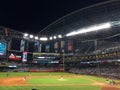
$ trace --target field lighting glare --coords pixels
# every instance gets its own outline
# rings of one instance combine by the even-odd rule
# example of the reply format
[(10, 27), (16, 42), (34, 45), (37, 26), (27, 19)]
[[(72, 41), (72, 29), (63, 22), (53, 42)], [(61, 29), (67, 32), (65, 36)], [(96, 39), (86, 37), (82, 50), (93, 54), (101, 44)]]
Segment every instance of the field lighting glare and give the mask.
[(30, 35), (30, 38), (33, 38), (33, 35)]
[(112, 25), (108, 22), (109, 23), (105, 23), (92, 26), (86, 28), (82, 28), (76, 31), (71, 32), (65, 35), (67, 36), (71, 36), (79, 34), (88, 33), (89, 32), (98, 31), (104, 29), (110, 28), (111, 26)]
[(29, 35), (26, 33), (23, 35), (26, 37)]
[(38, 40), (38, 38), (39, 37), (35, 36), (35, 39)]
[(62, 35), (58, 35), (58, 38), (62, 38)]
[(56, 39), (58, 37), (54, 36), (53, 38)]
[(52, 40), (54, 38), (50, 37), (49, 39)]
[(40, 40), (43, 41), (47, 41), (49, 39), (46, 37), (41, 37)]

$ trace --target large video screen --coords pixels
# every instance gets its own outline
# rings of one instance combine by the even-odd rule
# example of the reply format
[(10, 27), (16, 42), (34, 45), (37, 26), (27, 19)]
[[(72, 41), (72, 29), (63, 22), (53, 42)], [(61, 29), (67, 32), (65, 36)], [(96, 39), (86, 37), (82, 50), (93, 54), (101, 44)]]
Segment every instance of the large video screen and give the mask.
[(6, 54), (6, 42), (2, 41), (0, 41), (0, 56), (5, 56)]

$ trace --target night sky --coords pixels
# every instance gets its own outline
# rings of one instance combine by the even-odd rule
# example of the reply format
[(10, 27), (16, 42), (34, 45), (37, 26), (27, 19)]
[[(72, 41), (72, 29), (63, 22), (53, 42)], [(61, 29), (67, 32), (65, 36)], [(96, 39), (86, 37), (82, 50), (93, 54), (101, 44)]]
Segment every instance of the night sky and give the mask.
[(27, 32), (31, 34), (36, 34), (41, 30), (54, 21), (69, 13), (82, 8), (90, 5), (95, 4), (99, 2), (108, 1), (106, 0), (4, 0), (0, 2), (0, 26), (4, 26), (10, 28), (23, 32)]

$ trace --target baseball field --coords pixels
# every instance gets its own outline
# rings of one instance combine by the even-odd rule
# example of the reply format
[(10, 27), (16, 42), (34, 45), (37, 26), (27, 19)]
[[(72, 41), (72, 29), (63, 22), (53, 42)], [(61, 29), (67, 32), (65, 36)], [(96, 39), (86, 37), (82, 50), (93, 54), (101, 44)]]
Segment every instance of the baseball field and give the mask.
[[(119, 84), (120, 80), (113, 80), (117, 83), (115, 85), (106, 83), (106, 78), (92, 76), (84, 75), (79, 75), (67, 73), (61, 72), (38, 72), (34, 73), (26, 72), (1, 72), (0, 75), (0, 90), (120, 90), (120, 86)], [(110, 82), (114, 79), (109, 79), (109, 83)]]

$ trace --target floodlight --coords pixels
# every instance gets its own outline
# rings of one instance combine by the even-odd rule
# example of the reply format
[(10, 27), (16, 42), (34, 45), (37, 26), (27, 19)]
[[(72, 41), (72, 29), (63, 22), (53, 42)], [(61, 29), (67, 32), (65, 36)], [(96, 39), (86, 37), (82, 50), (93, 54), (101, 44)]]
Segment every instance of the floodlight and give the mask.
[(54, 38), (50, 37), (49, 39), (52, 40)]
[(58, 37), (54, 36), (53, 38), (56, 39)]
[(35, 39), (38, 40), (38, 36), (35, 36)]
[(62, 38), (62, 35), (58, 35), (58, 38)]
[(33, 38), (33, 35), (30, 35), (30, 38)]
[(111, 25), (109, 21), (108, 23), (104, 23), (92, 26), (86, 28), (82, 28), (76, 31), (71, 32), (65, 35), (67, 36), (71, 36), (79, 34), (88, 33), (89, 32), (98, 31), (102, 29), (106, 29), (111, 27)]
[(49, 39), (46, 37), (41, 37), (40, 40), (43, 41), (47, 41)]
[(75, 31), (71, 32), (65, 35), (68, 36), (72, 36), (78, 34), (76, 33), (78, 32)]
[(46, 57), (37, 57), (40, 59), (44, 59)]
[(23, 35), (26, 37), (29, 35), (26, 33)]

